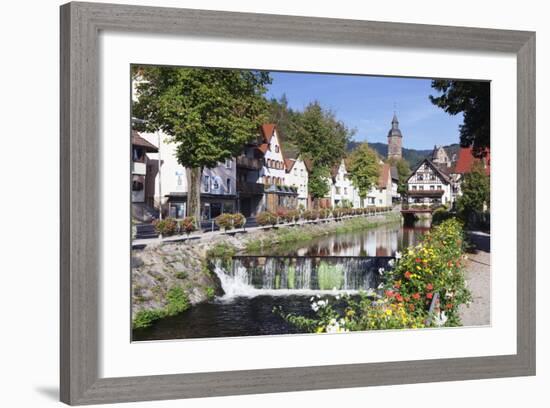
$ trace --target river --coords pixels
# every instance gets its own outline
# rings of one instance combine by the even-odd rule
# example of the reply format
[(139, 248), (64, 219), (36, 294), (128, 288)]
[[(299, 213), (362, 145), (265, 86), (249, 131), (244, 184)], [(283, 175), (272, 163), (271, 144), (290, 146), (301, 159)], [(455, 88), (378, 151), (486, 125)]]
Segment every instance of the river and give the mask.
[(281, 248), (268, 248), (257, 253), (235, 256), (230, 263), (217, 262), (214, 269), (220, 279), (225, 295), (208, 302), (196, 305), (181, 314), (154, 322), (150, 327), (133, 331), (133, 341), (195, 338), (232, 337), (299, 333), (272, 311), (274, 307), (281, 307), (287, 313), (295, 313), (307, 316), (312, 314), (309, 297), (318, 294), (331, 297), (342, 291), (353, 294), (360, 290), (375, 290), (380, 282), (380, 268), (388, 268), (396, 252), (416, 243), (420, 235), (428, 230), (428, 226), (419, 224), (408, 228), (397, 223), (366, 230), (331, 235)]

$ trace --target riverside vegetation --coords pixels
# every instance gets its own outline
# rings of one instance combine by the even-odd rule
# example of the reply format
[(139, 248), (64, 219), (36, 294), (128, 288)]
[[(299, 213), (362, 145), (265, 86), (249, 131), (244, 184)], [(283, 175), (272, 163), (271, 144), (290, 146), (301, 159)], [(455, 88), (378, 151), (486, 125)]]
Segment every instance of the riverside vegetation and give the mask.
[(271, 228), (267, 230), (250, 231), (246, 234), (230, 235), (217, 235), (196, 241), (151, 244), (140, 250), (134, 250), (132, 254), (132, 298), (133, 328), (147, 327), (154, 321), (186, 310), (196, 304), (207, 301), (223, 294), (219, 280), (216, 275), (209, 266), (210, 260), (217, 259), (228, 261), (236, 254), (251, 253), (267, 248), (274, 251), (278, 248), (307, 241), (320, 236), (372, 228), (386, 224), (400, 222), (400, 215), (396, 213), (388, 213), (365, 217), (358, 216), (353, 218), (337, 220), (324, 220), (320, 223)]

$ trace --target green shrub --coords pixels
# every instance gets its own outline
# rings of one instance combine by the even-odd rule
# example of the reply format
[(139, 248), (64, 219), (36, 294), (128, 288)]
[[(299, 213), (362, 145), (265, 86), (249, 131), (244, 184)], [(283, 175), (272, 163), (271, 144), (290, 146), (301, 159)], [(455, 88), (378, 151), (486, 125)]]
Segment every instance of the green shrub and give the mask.
[(189, 300), (186, 294), (180, 286), (174, 286), (168, 290), (166, 297), (167, 299), (167, 304), (165, 308), (166, 316), (173, 316), (182, 312), (188, 309), (190, 305)]
[(208, 300), (211, 300), (215, 298), (215, 289), (211, 287), (206, 287), (205, 292)]
[(246, 218), (243, 214), (239, 213), (236, 213), (232, 215), (233, 220), (233, 224), (234, 228), (243, 228), (246, 222)]
[(206, 256), (207, 259), (213, 258), (228, 259), (232, 258), (236, 253), (235, 247), (228, 243), (221, 242), (215, 245), (208, 250)]
[(319, 218), (319, 212), (316, 210), (306, 210), (302, 215), (305, 220), (315, 220)]
[(160, 309), (153, 310), (142, 310), (136, 313), (133, 320), (133, 328), (137, 328), (136, 329), (149, 327), (153, 322), (164, 317), (164, 312)]
[(259, 213), (256, 217), (256, 222), (261, 226), (271, 225), (275, 225), (277, 222), (277, 216), (270, 212), (266, 211)]
[(178, 224), (176, 220), (172, 218), (165, 218), (167, 219), (159, 220), (155, 220), (154, 219), (153, 224), (157, 233), (162, 235), (165, 236), (169, 236), (174, 234), (177, 232)]
[(193, 217), (187, 217), (180, 221), (179, 226), (180, 232), (186, 233), (188, 235), (193, 232), (196, 231), (196, 225), (195, 218)]
[(228, 213), (224, 213), (215, 218), (215, 222), (217, 226), (225, 230), (229, 230), (233, 228), (234, 226), (234, 219), (233, 214)]
[(453, 217), (453, 215), (444, 207), (438, 207), (432, 214), (432, 225), (438, 225), (442, 223), (444, 221)]

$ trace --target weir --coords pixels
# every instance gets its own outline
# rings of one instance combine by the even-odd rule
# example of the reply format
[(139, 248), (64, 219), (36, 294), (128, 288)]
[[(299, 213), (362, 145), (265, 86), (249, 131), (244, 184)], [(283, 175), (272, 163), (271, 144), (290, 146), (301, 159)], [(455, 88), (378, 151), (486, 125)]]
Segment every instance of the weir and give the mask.
[(356, 292), (360, 290), (375, 290), (382, 281), (381, 269), (386, 271), (390, 269), (395, 257), (385, 257), (309, 256), (234, 256), (230, 262), (215, 261), (214, 269), (221, 282), (226, 298), (239, 296), (278, 295), (304, 294), (337, 291)]

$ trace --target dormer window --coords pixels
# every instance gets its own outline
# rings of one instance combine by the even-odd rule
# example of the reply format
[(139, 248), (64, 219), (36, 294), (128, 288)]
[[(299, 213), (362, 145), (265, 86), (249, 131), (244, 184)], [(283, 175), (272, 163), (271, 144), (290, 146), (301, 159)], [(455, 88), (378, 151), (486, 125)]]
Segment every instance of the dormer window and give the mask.
[(275, 145), (275, 152), (278, 153), (279, 153), (279, 149), (280, 150), (278, 145)]

